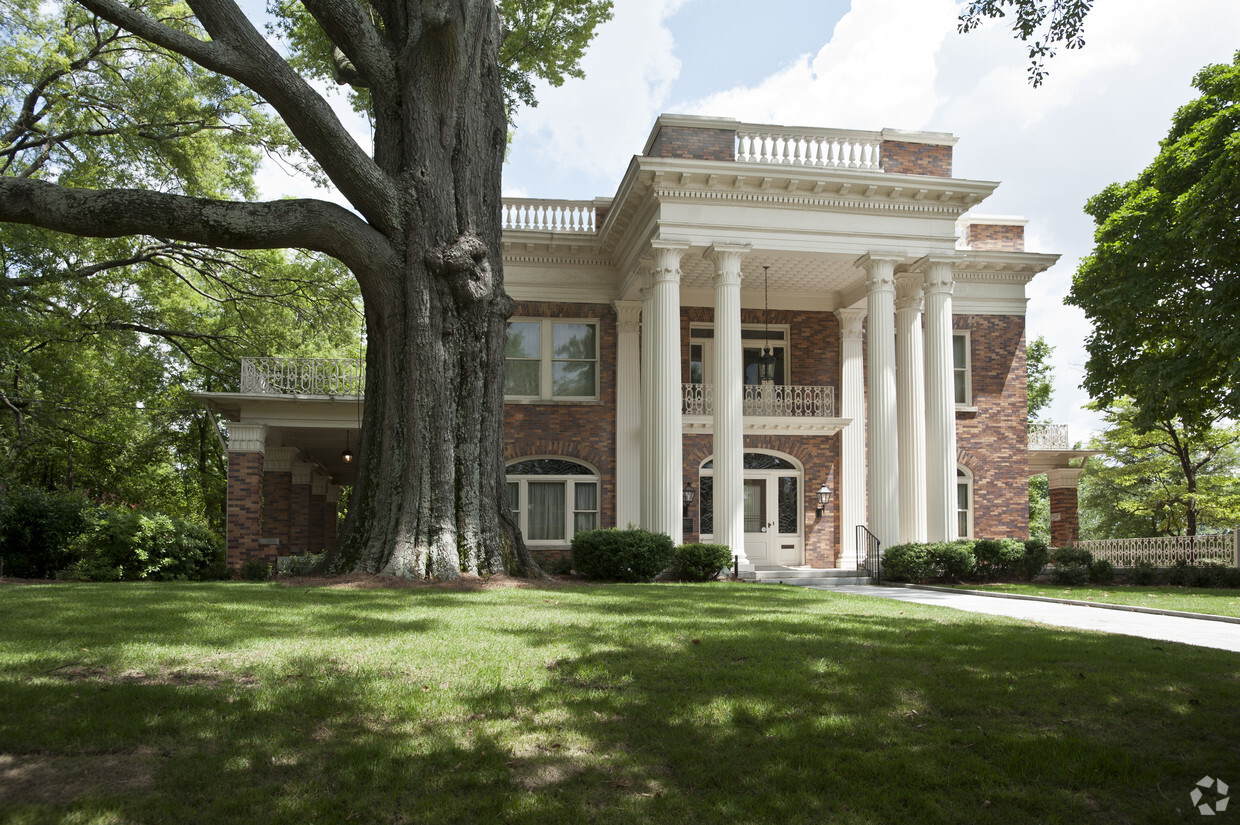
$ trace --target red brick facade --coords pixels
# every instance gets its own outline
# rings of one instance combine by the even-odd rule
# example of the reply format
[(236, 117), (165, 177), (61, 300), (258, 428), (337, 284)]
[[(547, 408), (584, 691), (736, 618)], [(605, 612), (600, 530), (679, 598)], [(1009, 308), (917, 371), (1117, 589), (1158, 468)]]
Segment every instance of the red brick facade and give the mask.
[(1076, 487), (1053, 487), (1049, 489), (1051, 545), (1055, 547), (1065, 547), (1074, 544), (1079, 538), (1078, 492)]
[(945, 145), (927, 144), (901, 141), (885, 140), (881, 143), (880, 156), (880, 167), (888, 173), (951, 177), (952, 173), (953, 147)]
[[(286, 553), (290, 542), (290, 494), (292, 479), (291, 472), (264, 472), (263, 481), (262, 522), (262, 538), (269, 543), (263, 546), (278, 550), (279, 554)], [(279, 544), (268, 544), (277, 539)]]
[(312, 493), (309, 498), (308, 546), (311, 552), (316, 553), (322, 552), (325, 548), (325, 524), (326, 520), (325, 505), (325, 495)]
[(294, 555), (310, 551), (310, 494), (311, 488), (309, 484), (292, 484), (290, 495), (290, 537), (288, 553)]
[(648, 156), (652, 157), (728, 161), (734, 161), (736, 157), (735, 151), (736, 133), (733, 129), (703, 128), (663, 125), (651, 143)]
[(971, 249), (978, 250), (996, 250), (1020, 252), (1024, 252), (1024, 227), (1019, 225), (981, 224), (969, 224), (966, 233), (966, 242)]
[(972, 472), (974, 489), (974, 536), (978, 538), (1028, 538), (1028, 482), (1026, 366), (1024, 334), (1025, 318), (1018, 316), (955, 315), (954, 330), (970, 332), (971, 401), (977, 412), (957, 411), (957, 437), (958, 461)]
[(262, 528), (262, 496), (264, 455), (256, 452), (229, 452), (227, 466), (227, 520), (226, 561), (231, 570), (237, 571), (246, 560), (259, 557)]

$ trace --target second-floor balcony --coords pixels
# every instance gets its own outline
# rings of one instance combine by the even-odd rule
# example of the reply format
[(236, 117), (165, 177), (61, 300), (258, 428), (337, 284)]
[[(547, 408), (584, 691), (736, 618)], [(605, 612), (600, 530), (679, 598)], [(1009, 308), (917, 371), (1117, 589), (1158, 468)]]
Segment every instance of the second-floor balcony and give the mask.
[[(747, 416), (835, 418), (834, 388), (825, 386), (799, 385), (747, 385), (743, 387), (742, 412)], [(683, 398), (682, 411), (683, 415), (706, 416), (714, 414), (716, 389), (713, 384), (682, 384)]]
[(263, 357), (241, 359), (241, 393), (267, 395), (354, 396), (364, 395), (365, 377), (365, 363), (357, 359), (288, 358)]
[(1028, 450), (1051, 451), (1065, 451), (1072, 450), (1073, 446), (1069, 436), (1068, 425), (1040, 422), (1028, 424)]

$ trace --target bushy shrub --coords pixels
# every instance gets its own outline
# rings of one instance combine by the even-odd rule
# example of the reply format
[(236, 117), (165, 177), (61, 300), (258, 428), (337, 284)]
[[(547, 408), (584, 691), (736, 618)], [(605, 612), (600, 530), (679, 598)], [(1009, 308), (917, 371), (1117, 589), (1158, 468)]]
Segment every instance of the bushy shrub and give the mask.
[(1020, 571), (1024, 576), (1026, 580), (1031, 580), (1041, 573), (1050, 560), (1050, 551), (1046, 542), (1040, 539), (1029, 539), (1024, 542), (1024, 556), (1020, 564)]
[(1130, 576), (1132, 584), (1137, 585), (1152, 585), (1155, 579), (1156, 570), (1153, 564), (1148, 560), (1143, 559), (1135, 562), (1130, 572)]
[(1192, 575), (1192, 569), (1189, 565), (1187, 560), (1183, 558), (1176, 559), (1169, 572), (1168, 583), (1173, 586), (1189, 586)]
[(930, 578), (937, 572), (930, 551), (931, 545), (920, 543), (908, 543), (889, 547), (883, 555), (882, 565), (883, 573), (886, 578), (916, 583)]
[(313, 553), (305, 552), (300, 554), (281, 557), (277, 560), (276, 571), (277, 576), (297, 577), (310, 575), (315, 566), (324, 558), (325, 553)]
[(1240, 571), (1233, 567), (1218, 562), (1208, 561), (1189, 568), (1188, 585), (1192, 587), (1210, 588), (1233, 587), (1240, 586)]
[(1087, 567), (1093, 560), (1092, 554), (1088, 549), (1070, 546), (1066, 547), (1055, 548), (1052, 552), (1052, 560), (1056, 565), (1073, 564), (1079, 565)]
[(1052, 579), (1057, 584), (1074, 586), (1084, 584), (1089, 580), (1090, 573), (1088, 566), (1077, 563), (1057, 563), (1052, 573)]
[(572, 573), (572, 561), (570, 556), (566, 555), (560, 555), (553, 559), (545, 568), (550, 573), (556, 575), (568, 575)]
[(692, 543), (676, 547), (673, 568), (676, 578), (685, 581), (711, 581), (717, 579), (720, 572), (731, 564), (732, 550), (726, 545), (698, 543)]
[(974, 542), (967, 540), (960, 540), (953, 542), (944, 542), (931, 545), (930, 551), (932, 562), (939, 575), (948, 582), (956, 582), (969, 575), (974, 568), (975, 560), (973, 549)]
[(86, 528), (73, 539), (72, 548), (78, 560), (59, 573), (61, 578), (95, 581), (171, 580), (200, 580), (219, 576), (224, 552), (219, 539), (204, 526), (163, 515), (134, 512), (124, 507), (99, 507), (88, 512)]
[(86, 525), (85, 514), (89, 502), (76, 494), (50, 491), (32, 487), (18, 487), (7, 490), (0, 501), (0, 562), (5, 576), (16, 578), (49, 578), (74, 561), (75, 557), (70, 546), (72, 540)]
[(271, 578), (271, 565), (262, 559), (250, 558), (241, 565), (240, 571), (240, 575), (243, 580), (252, 582), (265, 581)]
[(1114, 567), (1112, 563), (1105, 559), (1098, 559), (1089, 563), (1087, 567), (1089, 582), (1104, 584), (1112, 582), (1115, 577)]
[(621, 529), (612, 528), (583, 531), (574, 536), (571, 547), (573, 569), (590, 578), (629, 581), (649, 581), (671, 565), (676, 551), (668, 535), (633, 528)]
[(1021, 541), (1010, 539), (989, 539), (975, 541), (973, 548), (975, 563), (972, 574), (983, 580), (994, 580), (1014, 577), (1025, 559), (1025, 548)]

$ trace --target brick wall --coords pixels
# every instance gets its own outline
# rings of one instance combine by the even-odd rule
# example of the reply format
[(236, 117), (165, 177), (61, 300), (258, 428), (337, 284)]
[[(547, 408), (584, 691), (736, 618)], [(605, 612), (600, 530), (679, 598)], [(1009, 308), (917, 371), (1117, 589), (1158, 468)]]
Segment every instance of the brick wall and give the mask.
[(966, 241), (970, 248), (977, 250), (995, 250), (1024, 252), (1024, 227), (1016, 225), (978, 224), (969, 224), (966, 233)]
[(956, 412), (958, 460), (974, 474), (974, 535), (978, 538), (1028, 538), (1027, 397), (1026, 393), (1025, 318), (1016, 316), (955, 315), (954, 329), (970, 331), (972, 404), (978, 408), (976, 413)]
[(310, 549), (310, 500), (311, 486), (307, 484), (290, 484), (290, 531), (289, 552), (294, 555), (306, 552)]
[(325, 505), (326, 499), (325, 495), (319, 495), (312, 492), (309, 498), (308, 541), (308, 546), (311, 552), (317, 553), (325, 549), (325, 534), (324, 530), (326, 518), (325, 511)]
[(1074, 487), (1052, 487), (1049, 491), (1051, 522), (1051, 546), (1056, 547), (1064, 547), (1074, 544), (1079, 538), (1078, 489)]
[(279, 553), (286, 553), (290, 540), (290, 503), (291, 473), (276, 471), (263, 473), (262, 522), (262, 539), (278, 539), (280, 544), (271, 546), (278, 549)]
[(731, 161), (735, 161), (735, 146), (736, 134), (734, 129), (702, 128), (666, 125), (661, 127), (652, 142), (648, 156), (653, 157)]
[(227, 466), (227, 520), (226, 561), (231, 570), (237, 571), (245, 561), (259, 556), (259, 540), (262, 534), (262, 497), (264, 456), (260, 453), (229, 452)]
[(332, 501), (326, 501), (324, 509), (324, 548), (331, 549), (334, 545), (336, 541), (339, 521), (339, 503)]
[(880, 167), (885, 171), (891, 173), (951, 177), (952, 169), (953, 148), (950, 146), (886, 140), (881, 143), (880, 156)]
[[(615, 310), (608, 305), (541, 302), (517, 302), (513, 315), (528, 318), (592, 319), (599, 321), (599, 378), (600, 396), (598, 402), (509, 402), (505, 404), (505, 462), (536, 456), (559, 456), (578, 459), (596, 467), (600, 474), (600, 527), (616, 527), (615, 436), (617, 333)], [(538, 562), (546, 564), (567, 553), (567, 548), (530, 548)]]

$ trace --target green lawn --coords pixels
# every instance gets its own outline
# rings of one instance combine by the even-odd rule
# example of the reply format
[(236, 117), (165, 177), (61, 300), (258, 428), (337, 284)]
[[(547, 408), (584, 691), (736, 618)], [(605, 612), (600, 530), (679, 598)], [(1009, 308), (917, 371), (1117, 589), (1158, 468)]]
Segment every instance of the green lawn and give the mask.
[(1110, 586), (1073, 586), (1019, 583), (1005, 584), (968, 584), (958, 586), (963, 589), (990, 590), (1056, 598), (1150, 607), (1173, 610), (1236, 617), (1240, 617), (1240, 589), (1226, 588), (1197, 588), (1114, 585)]
[(0, 586), (0, 818), (4, 823), (625, 823), (1040, 823), (1197, 821), (1188, 793), (1206, 773), (1238, 783), (1235, 713), (1240, 704), (1240, 655), (1161, 642), (1056, 629), (931, 607), (769, 585), (622, 586), (453, 592), (434, 589), (358, 590), (217, 584)]

